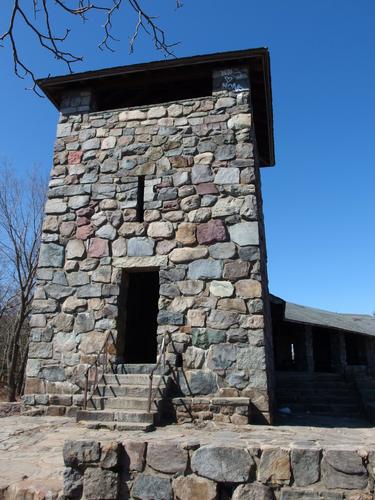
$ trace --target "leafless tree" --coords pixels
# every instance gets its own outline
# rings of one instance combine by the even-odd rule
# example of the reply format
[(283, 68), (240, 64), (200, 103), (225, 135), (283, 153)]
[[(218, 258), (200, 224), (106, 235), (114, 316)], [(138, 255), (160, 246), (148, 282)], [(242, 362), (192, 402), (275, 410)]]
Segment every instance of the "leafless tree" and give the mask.
[(45, 192), (45, 181), (33, 170), (20, 179), (14, 174), (9, 164), (3, 163), (0, 167), (0, 261), (1, 265), (0, 280), (0, 339), (2, 347), (2, 355), (0, 359), (0, 377), (5, 379), (9, 401), (14, 401), (22, 388), (28, 348), (28, 323), (34, 286), (40, 238)]
[[(95, 12), (103, 15), (103, 37), (98, 46), (102, 50), (106, 49), (113, 52), (113, 43), (116, 39), (112, 33), (114, 17), (128, 7), (135, 17), (134, 30), (129, 40), (129, 51), (133, 52), (135, 44), (140, 32), (143, 31), (151, 37), (155, 48), (167, 56), (173, 56), (173, 48), (176, 44), (167, 42), (165, 31), (157, 23), (157, 18), (146, 12), (141, 5), (141, 0), (11, 0), (11, 7), (9, 11), (9, 19), (4, 33), (0, 34), (0, 43), (8, 42), (12, 52), (14, 71), (17, 76), (21, 78), (30, 77), (33, 83), (32, 89), (38, 94), (34, 73), (30, 65), (24, 60), (20, 54), (19, 30), (27, 30), (33, 35), (42, 48), (48, 52), (56, 59), (66, 64), (71, 73), (73, 64), (83, 60), (82, 56), (66, 50), (63, 45), (72, 29), (67, 25), (63, 34), (58, 34), (54, 26), (56, 20), (65, 15), (68, 25), (70, 20), (77, 18), (83, 21), (89, 20), (91, 14)], [(182, 0), (174, 0), (176, 8), (182, 7)]]

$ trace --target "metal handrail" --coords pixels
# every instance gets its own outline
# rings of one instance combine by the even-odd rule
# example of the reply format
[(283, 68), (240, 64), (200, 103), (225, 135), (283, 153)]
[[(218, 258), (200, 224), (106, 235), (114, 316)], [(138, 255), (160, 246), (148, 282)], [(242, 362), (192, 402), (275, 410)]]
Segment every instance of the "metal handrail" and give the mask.
[[(92, 398), (97, 388), (99, 383), (99, 379), (98, 372), (99, 366), (103, 366), (103, 375), (106, 367), (108, 363), (108, 352), (107, 345), (111, 336), (113, 340), (112, 331), (109, 331), (106, 336), (101, 349), (96, 357), (94, 362), (89, 365), (86, 370), (84, 374), (85, 378), (84, 397), (83, 406), (86, 411), (88, 400)], [(95, 368), (94, 382), (91, 388), (91, 394), (88, 399), (89, 385), (89, 373), (92, 368)], [(101, 357), (104, 353), (104, 362), (101, 362)]]
[[(166, 365), (166, 337), (167, 333), (164, 333), (159, 352), (159, 356), (157, 357), (157, 361), (149, 376), (149, 384), (148, 407), (148, 412), (152, 411), (151, 410), (153, 386), (153, 379), (154, 373), (157, 369), (163, 360), (163, 374), (164, 376)], [(162, 378), (161, 376), (158, 383), (155, 388), (155, 392), (157, 391), (161, 382)]]

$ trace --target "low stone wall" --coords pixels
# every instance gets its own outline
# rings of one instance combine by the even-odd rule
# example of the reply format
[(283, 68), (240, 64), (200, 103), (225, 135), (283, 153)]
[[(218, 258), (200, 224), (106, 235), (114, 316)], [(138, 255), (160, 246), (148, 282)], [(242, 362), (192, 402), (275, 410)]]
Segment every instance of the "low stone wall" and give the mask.
[(249, 398), (233, 397), (182, 397), (177, 398), (173, 398), (172, 403), (174, 409), (174, 413), (177, 423), (183, 423), (197, 421), (203, 421), (212, 420), (216, 422), (233, 423), (237, 425), (247, 424), (251, 422), (251, 402)]
[(143, 440), (132, 440), (104, 442), (90, 441), (66, 441), (64, 445), (64, 460), (66, 467), (64, 474), (64, 494), (66, 498), (84, 498), (89, 500), (127, 498), (139, 499), (216, 500), (226, 499), (241, 500), (316, 500), (320, 499), (331, 500), (373, 500), (375, 450), (335, 449), (320, 449), (307, 441), (299, 446), (292, 447), (264, 446), (249, 442), (238, 444), (234, 442), (229, 446), (223, 442), (215, 442), (201, 445), (198, 441), (157, 441), (151, 439), (147, 442)]

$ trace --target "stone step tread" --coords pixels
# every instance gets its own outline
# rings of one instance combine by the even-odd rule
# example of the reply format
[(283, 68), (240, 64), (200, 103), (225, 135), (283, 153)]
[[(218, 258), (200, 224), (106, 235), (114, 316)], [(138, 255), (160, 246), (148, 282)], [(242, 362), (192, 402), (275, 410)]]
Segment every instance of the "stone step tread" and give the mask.
[(103, 429), (123, 431), (133, 431), (138, 430), (146, 432), (154, 431), (155, 427), (153, 424), (140, 422), (109, 422), (93, 421), (89, 421), (81, 420), (80, 424), (85, 426), (90, 429)]
[[(116, 384), (119, 385), (130, 385), (134, 384), (142, 386), (149, 386), (150, 380), (149, 375), (145, 374), (104, 374), (100, 382), (100, 385)], [(153, 384), (158, 383), (161, 378), (164, 378), (160, 375), (155, 375), (153, 378)]]
[[(120, 402), (125, 401), (133, 402), (132, 401), (148, 402), (148, 397), (138, 397), (118, 396), (119, 397), (111, 396), (107, 396), (109, 397), (103, 396), (93, 396), (92, 399), (94, 401), (101, 401), (116, 400)], [(162, 398), (153, 398), (152, 400), (157, 402), (161, 401)]]
[(155, 369), (156, 364), (128, 364), (120, 364), (114, 365), (114, 369), (117, 373), (122, 374), (150, 374), (154, 369), (155, 372), (160, 374), (165, 371), (161, 365)]
[[(149, 391), (150, 389), (148, 385), (141, 386), (136, 384), (130, 384), (126, 385), (98, 385), (97, 390), (96, 388), (95, 396), (108, 397), (148, 397)], [(166, 389), (164, 385), (160, 385), (157, 390), (154, 386), (153, 391), (160, 395), (164, 393)]]

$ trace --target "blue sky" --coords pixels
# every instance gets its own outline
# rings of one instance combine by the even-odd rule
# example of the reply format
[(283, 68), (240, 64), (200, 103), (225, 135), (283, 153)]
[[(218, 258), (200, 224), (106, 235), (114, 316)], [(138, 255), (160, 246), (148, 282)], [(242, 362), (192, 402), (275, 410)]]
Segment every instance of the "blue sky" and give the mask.
[[(182, 42), (174, 49), (177, 57), (213, 52), (265, 46), (270, 48), (275, 129), (276, 167), (262, 170), (264, 206), (268, 250), (270, 291), (289, 301), (340, 312), (374, 313), (375, 309), (375, 153), (374, 149), (375, 77), (374, 57), (375, 45), (375, 2), (371, 0), (317, 0), (310, 2), (299, 0), (226, 1), (222, 0), (185, 0), (183, 8), (176, 11), (174, 0), (143, 0), (144, 9), (159, 16), (159, 24), (164, 27), (170, 40)], [(58, 114), (52, 104), (23, 89), (30, 84), (13, 76), (9, 49), (0, 49), (1, 120), (0, 157), (9, 160), (21, 175), (36, 164), (46, 173), (50, 171), (54, 136)], [(138, 41), (134, 54), (129, 55), (127, 43), (135, 20), (131, 11), (125, 8), (115, 21), (114, 32), (122, 41), (114, 44), (115, 53), (97, 51), (96, 46), (101, 37), (100, 20), (95, 17), (83, 26), (75, 22), (67, 47), (85, 56), (84, 62), (74, 66), (77, 71), (162, 59), (161, 54), (155, 51), (149, 38), (143, 35)], [(19, 25), (20, 50), (38, 76), (65, 74), (67, 69), (41, 51)], [(62, 29), (66, 20), (60, 15), (56, 26)], [(1, 30), (5, 28), (4, 19), (0, 23)]]

